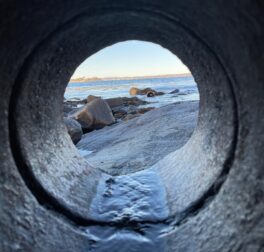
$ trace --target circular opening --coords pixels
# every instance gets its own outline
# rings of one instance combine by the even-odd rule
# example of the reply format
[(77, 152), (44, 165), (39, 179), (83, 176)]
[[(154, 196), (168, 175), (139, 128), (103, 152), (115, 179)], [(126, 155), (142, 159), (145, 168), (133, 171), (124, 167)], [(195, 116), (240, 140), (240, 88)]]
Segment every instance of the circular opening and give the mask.
[(188, 68), (174, 55), (169, 51), (156, 44), (140, 41), (127, 41), (115, 44), (102, 50), (85, 60), (75, 71), (65, 91), (63, 108), (64, 114), (64, 120), (70, 135), (81, 155), (88, 161), (90, 165), (112, 175), (122, 175), (149, 168), (167, 155), (183, 146), (190, 137), (196, 125), (199, 106), (199, 93), (195, 82)]
[[(20, 160), (18, 167), (26, 183), (39, 202), (50, 206), (80, 225), (88, 224), (92, 221), (112, 223), (120, 223), (149, 221), (153, 222), (168, 219), (172, 216), (176, 219), (196, 211), (221, 184), (227, 171), (234, 137), (234, 106), (229, 81), (216, 55), (196, 36), (175, 22), (157, 14), (121, 11), (117, 13), (103, 13), (97, 16), (80, 17), (71, 21), (55, 32), (35, 49), (20, 76), (12, 102), (12, 117), (10, 121), (13, 145), (18, 149), (15, 153), (16, 158)], [(78, 153), (66, 131), (62, 118), (62, 104), (64, 89), (77, 66), (88, 57), (106, 46), (131, 39), (149, 41), (159, 44), (181, 58), (191, 71), (199, 87), (200, 93), (200, 106), (198, 124), (190, 140), (181, 148), (161, 160), (149, 169), (127, 176), (112, 177), (90, 166)], [(123, 198), (117, 202), (113, 199)]]

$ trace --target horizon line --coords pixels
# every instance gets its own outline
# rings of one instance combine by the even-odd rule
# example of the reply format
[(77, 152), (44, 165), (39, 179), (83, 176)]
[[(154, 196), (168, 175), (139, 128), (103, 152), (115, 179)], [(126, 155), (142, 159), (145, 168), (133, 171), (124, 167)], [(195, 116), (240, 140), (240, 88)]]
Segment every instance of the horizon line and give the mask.
[(71, 77), (70, 82), (90, 81), (103, 80), (115, 80), (130, 79), (134, 79), (151, 78), (168, 77), (176, 77), (191, 76), (193, 75), (189, 72), (185, 73), (169, 74), (152, 75), (134, 76), (124, 76), (106, 77), (90, 77), (84, 76), (72, 78)]

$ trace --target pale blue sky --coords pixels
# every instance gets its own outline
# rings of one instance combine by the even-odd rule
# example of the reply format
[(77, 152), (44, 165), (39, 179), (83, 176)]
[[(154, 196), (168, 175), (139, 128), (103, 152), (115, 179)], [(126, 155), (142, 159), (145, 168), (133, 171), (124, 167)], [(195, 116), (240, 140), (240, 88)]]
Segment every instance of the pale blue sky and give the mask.
[(125, 77), (138, 76), (157, 75), (168, 74), (189, 73), (188, 69), (174, 54), (160, 46), (149, 42), (137, 41), (127, 41), (125, 42), (121, 42), (105, 48), (85, 60), (76, 70), (72, 78), (85, 77)]

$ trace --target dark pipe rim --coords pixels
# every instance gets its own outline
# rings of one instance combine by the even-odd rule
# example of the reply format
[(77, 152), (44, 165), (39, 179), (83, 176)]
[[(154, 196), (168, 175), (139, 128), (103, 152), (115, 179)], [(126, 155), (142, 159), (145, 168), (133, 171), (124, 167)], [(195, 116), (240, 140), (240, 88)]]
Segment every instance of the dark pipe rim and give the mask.
[[(82, 218), (82, 216), (78, 216), (59, 202), (51, 195), (39, 184), (34, 175), (27, 166), (22, 154), (18, 149), (19, 141), (17, 138), (16, 126), (14, 113), (16, 105), (16, 96), (20, 89), (20, 78), (23, 74), (23, 70), (26, 69), (31, 58), (42, 44), (47, 42), (51, 37), (62, 29), (67, 25), (82, 16), (86, 16), (88, 14), (80, 14), (65, 23), (57, 29), (52, 32), (35, 47), (25, 61), (16, 79), (12, 93), (9, 106), (9, 134), (12, 152), (19, 172), (25, 183), (31, 192), (40, 204), (49, 209), (51, 209), (70, 220), (70, 222), (79, 226), (98, 225), (115, 225), (119, 226), (120, 223), (99, 222)], [(207, 43), (203, 40), (189, 28), (185, 27), (184, 25), (174, 18), (169, 16), (164, 13), (145, 10), (140, 10), (141, 13), (145, 13), (151, 15), (155, 15), (162, 19), (167, 19), (183, 28), (208, 48), (218, 61), (224, 70), (229, 81), (234, 103), (234, 108), (236, 123), (234, 126), (235, 130), (233, 145), (229, 157), (225, 163), (221, 174), (222, 180), (220, 180), (210, 188), (202, 199), (197, 200), (193, 206), (191, 206), (187, 215), (182, 217), (177, 223), (180, 224), (190, 216), (197, 214), (197, 209), (200, 209), (205, 206), (211, 196), (217, 194), (226, 179), (234, 160), (237, 141), (238, 129), (238, 119), (237, 101), (236, 97), (230, 76), (220, 58), (214, 52)], [(107, 11), (120, 11), (120, 9), (107, 9)], [(134, 11), (140, 12), (136, 9), (126, 10), (123, 12)], [(168, 220), (170, 223), (173, 216)], [(29, 175), (30, 179), (27, 179)]]

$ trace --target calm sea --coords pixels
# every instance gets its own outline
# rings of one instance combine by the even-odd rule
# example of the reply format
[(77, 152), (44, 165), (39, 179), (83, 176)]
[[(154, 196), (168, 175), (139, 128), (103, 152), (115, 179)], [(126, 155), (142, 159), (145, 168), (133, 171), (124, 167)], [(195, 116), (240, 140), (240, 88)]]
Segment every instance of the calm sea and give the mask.
[[(153, 106), (158, 107), (166, 105), (174, 102), (181, 101), (199, 100), (199, 94), (196, 83), (192, 77), (174, 77), (172, 78), (162, 78), (123, 80), (109, 80), (89, 82), (73, 83), (69, 83), (66, 89), (65, 98), (70, 100), (86, 98), (89, 95), (101, 96), (103, 98), (126, 97), (130, 97), (129, 93), (130, 87), (136, 87), (141, 89), (149, 87), (157, 91), (161, 91), (166, 93), (165, 95), (153, 97), (149, 98), (145, 96), (137, 96), (141, 99), (151, 102), (148, 106)], [(180, 94), (168, 94), (172, 91), (176, 89), (176, 88), (180, 90)]]

